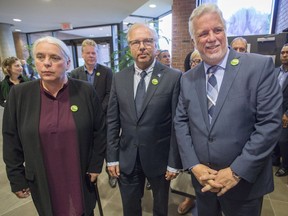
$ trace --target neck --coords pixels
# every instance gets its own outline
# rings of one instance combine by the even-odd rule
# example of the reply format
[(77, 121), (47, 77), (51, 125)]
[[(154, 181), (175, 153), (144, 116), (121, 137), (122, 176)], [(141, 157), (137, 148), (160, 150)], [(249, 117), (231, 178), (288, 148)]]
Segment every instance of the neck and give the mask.
[(53, 81), (43, 81), (42, 79), (42, 84), (45, 90), (46, 90), (55, 97), (56, 97), (58, 93), (63, 87), (66, 82), (67, 84), (68, 78), (66, 76), (65, 77), (57, 82)]
[(86, 68), (89, 73), (93, 73), (93, 71), (95, 67), (95, 65), (85, 65)]
[(288, 71), (288, 64), (283, 64), (282, 66), (285, 71)]

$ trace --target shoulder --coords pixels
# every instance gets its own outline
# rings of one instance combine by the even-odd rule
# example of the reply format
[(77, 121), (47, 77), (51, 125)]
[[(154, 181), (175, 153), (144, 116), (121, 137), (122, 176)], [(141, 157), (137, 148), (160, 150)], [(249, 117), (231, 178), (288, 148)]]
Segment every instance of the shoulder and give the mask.
[(73, 72), (73, 74), (78, 73), (82, 71), (84, 71), (84, 66), (79, 66), (81, 67), (76, 68), (71, 71), (71, 75)]
[(96, 72), (97, 71), (102, 71), (108, 73), (112, 73), (112, 69), (108, 67), (101, 64), (97, 64)]

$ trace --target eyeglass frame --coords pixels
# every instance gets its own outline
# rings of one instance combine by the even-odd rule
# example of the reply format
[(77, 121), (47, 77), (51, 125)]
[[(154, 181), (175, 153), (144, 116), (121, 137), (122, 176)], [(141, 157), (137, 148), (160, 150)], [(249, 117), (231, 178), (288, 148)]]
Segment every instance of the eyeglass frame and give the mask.
[(152, 47), (155, 42), (154, 38), (145, 38), (147, 39), (139, 40), (133, 40), (128, 42), (130, 46), (135, 48), (139, 48), (141, 43), (144, 43), (142, 44), (146, 47)]

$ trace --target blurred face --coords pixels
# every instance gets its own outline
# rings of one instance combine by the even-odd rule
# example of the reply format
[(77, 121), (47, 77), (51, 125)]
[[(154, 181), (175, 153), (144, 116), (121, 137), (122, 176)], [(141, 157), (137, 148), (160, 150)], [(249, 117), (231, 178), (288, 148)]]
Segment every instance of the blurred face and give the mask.
[(194, 41), (197, 49), (201, 55), (203, 61), (210, 65), (215, 65), (219, 63), (224, 57), (227, 51), (227, 39), (226, 34), (224, 30), (224, 25), (221, 20), (217, 13), (206, 13), (201, 16), (193, 20), (194, 32)]
[(150, 66), (153, 62), (156, 55), (156, 46), (155, 41), (154, 41), (152, 32), (146, 27), (144, 26), (140, 26), (130, 32), (129, 39), (131, 41), (128, 41), (132, 56), (137, 66), (141, 69), (145, 69)]
[(11, 66), (9, 69), (10, 76), (14, 76), (17, 77), (22, 73), (23, 69), (21, 62), (18, 60), (19, 61), (15, 61)]
[(244, 42), (240, 40), (237, 40), (233, 42), (232, 47), (232, 48), (238, 52), (244, 52), (242, 53), (246, 52), (246, 46), (245, 42)]
[(95, 66), (97, 62), (97, 58), (96, 47), (92, 46), (91, 46), (87, 45), (89, 46), (84, 46), (82, 49), (82, 58), (84, 59), (86, 67), (87, 66), (93, 67)]
[(38, 72), (41, 78), (44, 83), (46, 82), (48, 83), (52, 82), (59, 83), (64, 83), (66, 79), (66, 72), (69, 68), (70, 64), (70, 60), (66, 60), (64, 55), (61, 51), (59, 47), (53, 44), (46, 42), (42, 42), (37, 45), (37, 46), (35, 50), (35, 65)]
[(169, 67), (170, 67), (171, 61), (170, 60), (170, 56), (169, 52), (162, 52), (159, 56), (159, 61), (163, 64)]
[(281, 50), (280, 55), (280, 59), (282, 64), (288, 67), (288, 46), (284, 46)]
[(195, 56), (195, 57), (191, 59), (190, 64), (191, 68), (193, 68), (199, 64), (200, 62), (201, 64), (202, 58), (199, 56)]

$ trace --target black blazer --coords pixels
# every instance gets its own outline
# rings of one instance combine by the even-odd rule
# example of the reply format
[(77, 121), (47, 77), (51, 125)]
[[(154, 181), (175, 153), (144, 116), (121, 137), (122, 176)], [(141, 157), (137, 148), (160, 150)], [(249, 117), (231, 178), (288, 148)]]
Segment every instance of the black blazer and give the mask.
[[(138, 150), (142, 167), (146, 176), (151, 177), (162, 175), (166, 172), (168, 166), (175, 168), (181, 168), (181, 163), (172, 123), (178, 99), (179, 89), (179, 81), (182, 73), (156, 62), (143, 104), (142, 110), (139, 119), (137, 119), (134, 101), (134, 66), (129, 67), (120, 72), (115, 74), (113, 79), (110, 98), (107, 113), (107, 162), (115, 162), (119, 160), (120, 170), (126, 174), (130, 174), (134, 167)], [(122, 130), (120, 136), (120, 127)]]
[[(102, 107), (104, 112), (106, 113), (110, 94), (112, 80), (113, 74), (111, 69), (107, 67), (97, 63), (95, 77), (93, 86), (95, 87), (97, 93), (101, 103), (102, 103)], [(86, 72), (85, 74), (84, 66), (81, 66), (71, 71), (70, 76), (73, 78), (88, 81)]]
[[(24, 188), (30, 187), (34, 203), (40, 216), (53, 216), (46, 174), (41, 149), (39, 133), (40, 101), (40, 81), (36, 80), (14, 86), (11, 90), (5, 107), (3, 119), (3, 157), (6, 164), (7, 174), (13, 193)], [(82, 178), (85, 209), (86, 215), (94, 209), (96, 200), (94, 187), (85, 180), (86, 172), (101, 173), (105, 153), (106, 137), (105, 120), (99, 100), (93, 87), (82, 81), (71, 79), (69, 77), (68, 85), (71, 105), (78, 105), (78, 112), (72, 112), (77, 130), (80, 158), (80, 165)]]

